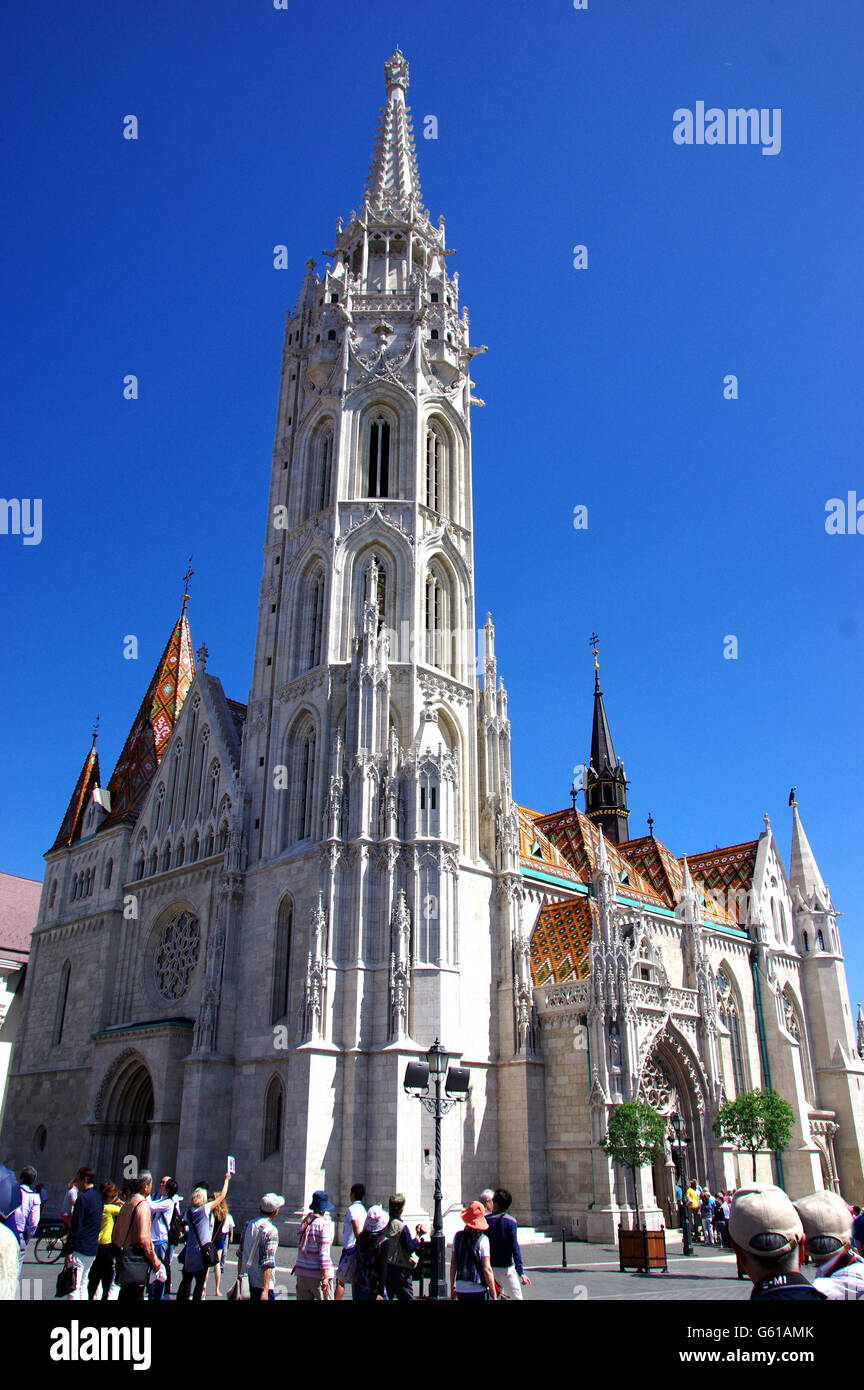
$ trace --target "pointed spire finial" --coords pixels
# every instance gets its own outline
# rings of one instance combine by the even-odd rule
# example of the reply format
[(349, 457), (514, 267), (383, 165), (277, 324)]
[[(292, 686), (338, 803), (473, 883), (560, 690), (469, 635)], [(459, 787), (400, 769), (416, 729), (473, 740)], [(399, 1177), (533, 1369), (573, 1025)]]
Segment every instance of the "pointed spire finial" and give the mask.
[(589, 641), (592, 651), (594, 659), (595, 681), (595, 688), (599, 688), (599, 672), (598, 651), (599, 635), (592, 631)]
[(202, 673), (206, 671), (206, 664), (209, 657), (209, 651), (205, 643), (202, 642), (196, 652), (196, 659), (199, 667)]
[(654, 824), (654, 820), (653, 816), (649, 810), (647, 821), (649, 831), (649, 835), (652, 840), (654, 838), (653, 829)]
[(100, 715), (97, 714), (92, 734), (92, 749), (95, 750), (96, 744), (99, 734)]
[(790, 807), (797, 807), (797, 801), (796, 797), (797, 787), (793, 786), (790, 790), (788, 803)]
[(182, 611), (185, 613), (186, 606), (191, 596), (188, 591), (190, 582), (194, 574), (192, 567), (192, 555), (190, 555), (187, 566), (187, 570), (183, 577), (184, 585), (184, 592), (182, 596)]
[(770, 827), (771, 823), (768, 813), (765, 813), (763, 817), (766, 832), (770, 831)]

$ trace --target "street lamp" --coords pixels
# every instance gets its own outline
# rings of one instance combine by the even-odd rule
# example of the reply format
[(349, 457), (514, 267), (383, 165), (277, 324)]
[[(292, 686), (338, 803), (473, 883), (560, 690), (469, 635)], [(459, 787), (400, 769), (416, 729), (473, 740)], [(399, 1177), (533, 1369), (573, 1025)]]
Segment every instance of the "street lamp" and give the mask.
[[(433, 1227), (431, 1243), (432, 1265), (429, 1297), (445, 1301), (448, 1297), (445, 1269), (445, 1239), (443, 1229), (441, 1175), (441, 1118), (457, 1103), (465, 1100), (469, 1087), (470, 1076), (468, 1068), (450, 1067), (448, 1072), (449, 1055), (437, 1038), (426, 1054), (425, 1062), (411, 1062), (407, 1065), (403, 1085), (407, 1094), (421, 1101), (428, 1113), (432, 1114), (435, 1122), (435, 1177)], [(429, 1094), (430, 1076), (434, 1082), (434, 1095)]]
[(682, 1253), (689, 1256), (693, 1253), (691, 1241), (689, 1214), (686, 1202), (683, 1154), (684, 1143), (683, 1134), (683, 1121), (681, 1115), (674, 1111), (670, 1117), (677, 1143), (678, 1151), (678, 1168), (681, 1197), (679, 1205), (679, 1216), (682, 1232)]

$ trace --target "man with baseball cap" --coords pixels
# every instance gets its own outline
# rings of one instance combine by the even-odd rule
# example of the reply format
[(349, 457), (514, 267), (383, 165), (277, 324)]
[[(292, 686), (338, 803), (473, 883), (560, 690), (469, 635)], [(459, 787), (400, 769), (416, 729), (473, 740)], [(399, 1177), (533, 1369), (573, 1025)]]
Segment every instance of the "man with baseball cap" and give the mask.
[(774, 1185), (754, 1183), (737, 1191), (732, 1201), (729, 1224), (729, 1234), (733, 1248), (754, 1286), (750, 1300), (820, 1300), (824, 1298), (800, 1272), (800, 1261), (803, 1227), (793, 1204), (782, 1189)]
[(795, 1206), (804, 1228), (807, 1255), (818, 1265), (813, 1282), (814, 1288), (830, 1300), (853, 1300), (864, 1299), (864, 1260), (852, 1247), (852, 1215), (846, 1204), (837, 1193), (823, 1189), (796, 1201)]

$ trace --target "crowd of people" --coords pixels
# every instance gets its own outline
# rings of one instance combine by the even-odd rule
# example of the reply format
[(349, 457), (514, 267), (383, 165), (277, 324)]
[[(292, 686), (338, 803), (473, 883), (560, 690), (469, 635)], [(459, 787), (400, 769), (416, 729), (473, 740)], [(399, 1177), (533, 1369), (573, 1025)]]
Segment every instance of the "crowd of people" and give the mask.
[[(229, 1172), (218, 1191), (209, 1191), (206, 1182), (196, 1183), (186, 1204), (173, 1177), (162, 1177), (155, 1192), (153, 1174), (143, 1170), (121, 1190), (109, 1180), (97, 1187), (94, 1169), (84, 1165), (69, 1182), (59, 1216), (65, 1235), (57, 1296), (75, 1300), (160, 1301), (170, 1298), (174, 1255), (183, 1269), (175, 1297), (179, 1301), (203, 1299), (212, 1270), (215, 1296), (268, 1302), (276, 1297), (275, 1276), (279, 1235), (276, 1221), (285, 1199), (272, 1191), (260, 1199), (258, 1216), (246, 1223), (238, 1246), (237, 1278), (227, 1292), (222, 1286), (225, 1258), (236, 1225), (228, 1207)], [(294, 1273), (297, 1301), (340, 1301), (350, 1284), (355, 1301), (409, 1301), (415, 1299), (415, 1276), (427, 1228), (417, 1223), (412, 1231), (403, 1218), (405, 1198), (400, 1192), (390, 1195), (385, 1209), (379, 1202), (366, 1207), (365, 1185), (353, 1185), (343, 1224), (340, 1262), (335, 1269), (330, 1255), (334, 1242), (333, 1204), (324, 1190), (316, 1191), (299, 1226)], [(515, 1220), (508, 1214), (512, 1196), (505, 1189), (486, 1190), (462, 1212), (463, 1227), (454, 1237), (449, 1287), (454, 1300), (522, 1298), (522, 1287), (531, 1283), (524, 1271)], [(28, 1244), (39, 1228), (43, 1200), (34, 1168), (20, 1171), (10, 1208), (0, 1219), (0, 1297), (14, 1297)]]
[[(260, 1199), (258, 1216), (246, 1222), (238, 1247), (237, 1277), (229, 1289), (223, 1289), (224, 1260), (236, 1225), (228, 1207), (229, 1172), (218, 1191), (196, 1182), (186, 1203), (173, 1176), (163, 1176), (155, 1193), (152, 1173), (142, 1171), (121, 1190), (109, 1180), (97, 1188), (94, 1170), (84, 1165), (69, 1184), (59, 1217), (66, 1234), (57, 1296), (73, 1299), (162, 1300), (170, 1298), (174, 1255), (183, 1269), (175, 1300), (203, 1300), (212, 1270), (215, 1296), (264, 1302), (274, 1300), (279, 1234), (276, 1222), (285, 1198), (270, 1191)], [(754, 1183), (738, 1190), (713, 1193), (693, 1180), (676, 1194), (705, 1243), (734, 1249), (740, 1271), (752, 1280), (752, 1299), (864, 1299), (864, 1213), (830, 1190), (818, 1191), (794, 1202), (776, 1185)], [(340, 1259), (335, 1269), (331, 1256), (335, 1232), (327, 1191), (315, 1191), (299, 1227), (294, 1273), (297, 1301), (341, 1301), (350, 1285), (353, 1301), (409, 1301), (415, 1299), (415, 1277), (427, 1229), (403, 1221), (406, 1198), (399, 1192), (366, 1207), (366, 1188), (360, 1182), (352, 1187), (343, 1223)], [(449, 1270), (450, 1297), (456, 1301), (519, 1299), (530, 1280), (525, 1273), (509, 1191), (486, 1189), (461, 1212), (462, 1228), (454, 1235)], [(0, 1171), (0, 1299), (15, 1297), (27, 1247), (39, 1227), (43, 1199), (34, 1168), (25, 1167), (16, 1178), (8, 1169)], [(814, 1264), (812, 1281), (802, 1271), (807, 1262)]]

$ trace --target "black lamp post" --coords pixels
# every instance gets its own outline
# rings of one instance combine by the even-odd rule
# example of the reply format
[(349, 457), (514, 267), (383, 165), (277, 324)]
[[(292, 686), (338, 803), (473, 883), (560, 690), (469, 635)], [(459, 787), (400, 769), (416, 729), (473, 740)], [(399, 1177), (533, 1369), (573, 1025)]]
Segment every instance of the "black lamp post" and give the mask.
[[(435, 1121), (435, 1177), (432, 1246), (432, 1263), (429, 1298), (445, 1301), (448, 1297), (445, 1263), (445, 1239), (443, 1229), (441, 1176), (441, 1119), (456, 1103), (465, 1100), (469, 1086), (469, 1073), (468, 1068), (448, 1067), (449, 1055), (437, 1038), (426, 1055), (426, 1062), (412, 1062), (407, 1065), (403, 1084), (406, 1093), (421, 1101)], [(434, 1081), (434, 1095), (428, 1094), (430, 1076)]]
[(682, 1253), (689, 1256), (693, 1254), (691, 1239), (689, 1216), (686, 1200), (683, 1154), (684, 1145), (682, 1117), (677, 1112), (673, 1112), (670, 1117), (671, 1122), (677, 1143), (678, 1155), (678, 1169), (681, 1198), (679, 1204), (679, 1216), (682, 1232)]

